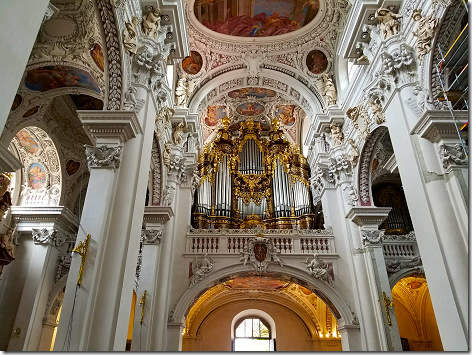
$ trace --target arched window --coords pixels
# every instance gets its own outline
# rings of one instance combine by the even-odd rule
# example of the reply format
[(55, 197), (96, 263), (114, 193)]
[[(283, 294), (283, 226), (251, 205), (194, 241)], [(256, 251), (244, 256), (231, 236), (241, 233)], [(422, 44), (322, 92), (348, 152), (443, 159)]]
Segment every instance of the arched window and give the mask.
[(275, 341), (272, 339), (270, 326), (261, 318), (254, 316), (251, 316), (242, 318), (234, 325), (234, 338), (233, 351), (275, 351)]

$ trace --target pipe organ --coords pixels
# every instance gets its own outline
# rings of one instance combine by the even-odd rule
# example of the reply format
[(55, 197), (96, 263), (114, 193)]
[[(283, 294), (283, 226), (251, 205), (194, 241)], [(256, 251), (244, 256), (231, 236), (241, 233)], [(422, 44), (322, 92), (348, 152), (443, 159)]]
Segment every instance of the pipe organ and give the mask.
[(197, 190), (192, 222), (195, 228), (252, 228), (259, 224), (262, 228), (283, 229), (313, 229), (316, 221), (311, 202), (309, 184), (309, 170), (306, 159), (301, 153), (298, 146), (294, 146), (284, 139), (277, 118), (272, 123), (272, 130), (262, 138), (263, 130), (260, 122), (247, 121), (239, 123), (239, 130), (229, 130), (230, 121), (226, 116), (222, 121), (224, 126), (219, 130), (217, 138), (210, 144), (205, 146), (199, 159), (198, 169), (201, 181)]

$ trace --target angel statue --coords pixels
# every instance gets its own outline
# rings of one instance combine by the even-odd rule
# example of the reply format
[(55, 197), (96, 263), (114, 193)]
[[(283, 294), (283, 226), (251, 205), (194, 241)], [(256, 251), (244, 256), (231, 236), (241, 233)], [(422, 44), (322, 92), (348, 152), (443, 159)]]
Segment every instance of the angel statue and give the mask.
[(0, 245), (2, 249), (4, 249), (11, 258), (14, 258), (14, 248), (15, 250), (14, 241), (14, 235), (16, 228), (17, 227), (13, 228), (9, 228), (5, 233), (0, 235)]
[(192, 269), (193, 275), (190, 280), (190, 284), (189, 287), (193, 286), (193, 285), (202, 280), (205, 276), (209, 274), (213, 267), (214, 261), (212, 257), (208, 257), (208, 256), (207, 252), (204, 252), (202, 257), (198, 258), (195, 258), (195, 260), (192, 265)]
[(175, 145), (181, 146), (182, 148), (190, 134), (191, 133), (185, 132), (187, 128), (187, 124), (183, 122), (180, 122), (175, 128), (172, 137)]
[(404, 17), (401, 15), (395, 14), (390, 9), (380, 7), (375, 13), (375, 18), (379, 20), (379, 24), (384, 36), (384, 40), (391, 36), (395, 35), (399, 33), (399, 21), (398, 19)]
[(330, 274), (331, 270), (332, 270), (332, 266), (327, 263), (323, 260), (319, 258), (318, 254), (314, 253), (314, 258), (310, 261), (308, 257), (305, 262), (309, 271), (310, 275), (327, 283), (332, 286), (333, 284), (333, 280)]
[(155, 39), (157, 38), (157, 34), (160, 28), (161, 14), (161, 12), (159, 8), (157, 8), (152, 11), (144, 16), (143, 15), (143, 20), (142, 27), (144, 35)]

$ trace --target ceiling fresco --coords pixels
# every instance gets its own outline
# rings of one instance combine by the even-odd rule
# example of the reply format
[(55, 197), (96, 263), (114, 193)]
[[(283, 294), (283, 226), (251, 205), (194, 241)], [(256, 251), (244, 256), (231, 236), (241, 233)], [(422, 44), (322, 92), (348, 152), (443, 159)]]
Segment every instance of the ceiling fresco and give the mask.
[(307, 24), (314, 19), (318, 12), (320, 7), (319, 0), (299, 1), (301, 0), (254, 0), (250, 1), (232, 0), (195, 0), (194, 13), (197, 18), (203, 25), (212, 30), (219, 33), (233, 36), (248, 37), (262, 37), (282, 35), (299, 29)]

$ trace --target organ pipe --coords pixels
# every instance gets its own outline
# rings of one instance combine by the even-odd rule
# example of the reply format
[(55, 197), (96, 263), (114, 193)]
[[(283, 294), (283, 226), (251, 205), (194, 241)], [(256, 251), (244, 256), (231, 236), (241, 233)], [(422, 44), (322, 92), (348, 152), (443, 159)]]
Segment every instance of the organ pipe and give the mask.
[(197, 195), (195, 212), (199, 225), (219, 228), (222, 224), (230, 228), (244, 225), (245, 221), (257, 220), (262, 223), (281, 228), (308, 228), (314, 219), (309, 198), (308, 165), (298, 146), (293, 146), (285, 140), (276, 120), (273, 121), (273, 128), (266, 137), (261, 137), (262, 125), (249, 120), (240, 123), (239, 128), (241, 132), (237, 139), (229, 129), (229, 119), (225, 118), (222, 120), (223, 126), (219, 131), (218, 138), (209, 146), (205, 146), (199, 161), (198, 169), (202, 180), (197, 190)]

